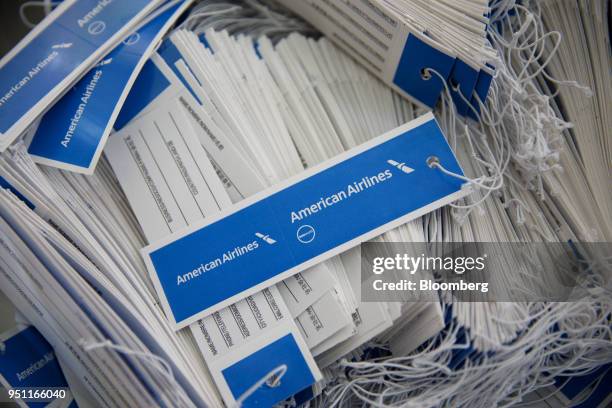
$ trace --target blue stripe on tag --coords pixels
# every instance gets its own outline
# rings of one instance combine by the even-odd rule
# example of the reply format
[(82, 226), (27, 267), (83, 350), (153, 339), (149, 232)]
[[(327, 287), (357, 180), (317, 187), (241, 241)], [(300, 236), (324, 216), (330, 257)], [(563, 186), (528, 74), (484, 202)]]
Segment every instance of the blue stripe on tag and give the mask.
[(297, 406), (299, 407), (305, 404), (309, 401), (313, 399), (315, 395), (314, 394), (313, 388), (310, 386), (295, 394), (294, 397)]
[(157, 52), (164, 60), (175, 74), (180, 78), (181, 76), (180, 71), (176, 68), (175, 63), (179, 60), (183, 58), (176, 46), (172, 43), (170, 39), (166, 38), (161, 44), (157, 51)]
[(209, 43), (206, 38), (206, 34), (202, 33), (198, 35), (198, 37), (200, 41), (210, 52), (214, 54), (214, 50), (211, 48)]
[(172, 84), (165, 76), (155, 65), (151, 60), (148, 60), (143, 67), (129, 94), (115, 123), (115, 128), (118, 130), (122, 128), (135, 117), (158, 96)]
[[(128, 2), (112, 0), (78, 0), (68, 8), (37, 36), (0, 69), (0, 76), (2, 80), (0, 87), (0, 133), (4, 133), (20, 120), (24, 115), (57, 86), (79, 66), (136, 16), (149, 4), (150, 0), (133, 0)], [(93, 14), (92, 10), (98, 10)]]
[[(170, 39), (163, 40), (163, 42), (157, 52), (162, 58), (178, 78), (185, 87), (200, 104), (202, 104), (200, 100), (182, 74), (175, 65), (178, 60), (183, 60), (182, 54), (180, 52)], [(190, 70), (189, 66), (186, 67)]]
[(609, 378), (612, 378), (612, 364), (606, 364), (608, 365), (603, 365), (594, 371), (586, 375), (567, 377), (555, 377), (555, 384), (570, 401), (573, 400), (583, 391), (594, 384), (601, 376), (605, 375)]
[(321, 255), (330, 256), (327, 252), (351, 241), (361, 239), (375, 230), (461, 190), (462, 181), (429, 167), (426, 161), (431, 156), (437, 156), (442, 164), (451, 171), (463, 174), (436, 121), (432, 118), (418, 127), (393, 136), (368, 149), (307, 177), (299, 176), (298, 181), (277, 192), (266, 191), (256, 196), (262, 198), (241, 209), (214, 221), (186, 235), (174, 233), (166, 240), (167, 244), (149, 252), (151, 272), (156, 275), (177, 324), (187, 324), (186, 320), (207, 309), (217, 307), (219, 303), (263, 283), (269, 284), (282, 273), (289, 271), (297, 273), (301, 264)]
[(222, 373), (235, 399), (237, 399), (253, 385), (269, 373), (283, 364), (287, 366), (286, 372), (280, 379), (276, 386), (263, 385), (244, 401), (242, 407), (268, 407), (284, 400), (314, 383), (315, 379), (292, 334), (288, 334), (223, 370)]
[(33, 210), (35, 209), (35, 205), (10, 184), (7, 180), (0, 176), (0, 188), (8, 189), (10, 191), (18, 198), (26, 204), (29, 208)]
[(45, 115), (28, 149), (29, 153), (44, 159), (85, 169), (89, 168), (99, 152), (100, 146), (105, 140), (117, 110), (132, 79), (142, 63), (142, 58), (147, 58), (152, 45), (159, 37), (163, 27), (183, 4), (177, 3), (152, 20), (142, 28), (129, 36), (94, 68)]

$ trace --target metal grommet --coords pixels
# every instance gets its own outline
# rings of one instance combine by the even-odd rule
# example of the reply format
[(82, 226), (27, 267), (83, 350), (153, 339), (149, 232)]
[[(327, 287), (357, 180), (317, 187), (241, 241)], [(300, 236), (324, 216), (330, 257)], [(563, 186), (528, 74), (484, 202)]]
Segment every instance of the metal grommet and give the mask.
[(460, 84), (453, 78), (451, 78), (449, 82), (450, 82), (451, 89), (455, 92), (458, 92), (460, 88)]
[(266, 380), (265, 384), (270, 388), (275, 388), (281, 385), (281, 376), (277, 375), (273, 375), (267, 380)]
[(430, 71), (429, 68), (424, 68), (420, 71), (421, 75), (421, 78), (426, 81), (430, 80), (432, 76)]
[(431, 156), (426, 159), (426, 162), (428, 166), (428, 167), (433, 168), (440, 163), (439, 158), (436, 156)]

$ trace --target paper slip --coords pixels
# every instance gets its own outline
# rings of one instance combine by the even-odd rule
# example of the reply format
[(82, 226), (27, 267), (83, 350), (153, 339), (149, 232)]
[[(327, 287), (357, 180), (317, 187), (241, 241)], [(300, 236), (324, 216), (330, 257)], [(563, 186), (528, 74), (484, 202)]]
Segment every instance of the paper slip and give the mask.
[(85, 72), (151, 11), (163, 2), (160, 0), (137, 0), (126, 2), (114, 0), (66, 0), (38, 25), (12, 50), (0, 62), (0, 76), (2, 80), (0, 91), (0, 151), (2, 151), (30, 126), (33, 122)]
[[(13, 396), (11, 400), (21, 406), (42, 406), (53, 402), (55, 407), (64, 407), (71, 406), (73, 398), (52, 347), (33, 326), (19, 327), (0, 334), (0, 345), (3, 346), (0, 355), (0, 385), (7, 390), (13, 390), (19, 397)], [(49, 398), (39, 399), (29, 395), (29, 390), (44, 389)]]
[(37, 162), (63, 169), (89, 174), (93, 172), (108, 136), (111, 131), (116, 118), (132, 85), (145, 62), (154, 50), (161, 38), (192, 1), (181, 1), (155, 11), (156, 16), (142, 27), (128, 36), (123, 42), (107, 55), (82, 79), (45, 114), (27, 150)]
[[(231, 208), (144, 248), (143, 255), (167, 315), (178, 329), (237, 301), (393, 228), (465, 196), (470, 191), (462, 188), (462, 181), (430, 166), (428, 161), (435, 157), (447, 169), (458, 174), (462, 172), (432, 113), (421, 117), (241, 202)], [(206, 254), (197, 249), (206, 247)]]
[(146, 236), (150, 239), (157, 239), (218, 212), (221, 208), (230, 204), (220, 181), (211, 165), (184, 112), (176, 102), (170, 101), (169, 104), (149, 113), (110, 137), (105, 152), (110, 163)]
[(312, 349), (327, 339), (346, 326), (352, 324), (350, 317), (346, 311), (342, 309), (342, 305), (337, 298), (337, 294), (333, 291), (328, 291), (325, 295), (297, 317), (296, 321), (301, 332), (304, 337), (309, 348)]
[(298, 330), (276, 287), (273, 286), (209, 316), (190, 326), (198, 345), (206, 360), (212, 375), (226, 403), (231, 405), (250, 387), (271, 371), (283, 364), (288, 368), (275, 388), (264, 384), (255, 393), (245, 400), (244, 406), (270, 406), (287, 398), (321, 379), (321, 375), (309, 351), (307, 345)]
[(173, 86), (180, 87), (181, 91), (176, 97), (181, 105), (186, 111), (188, 116), (198, 133), (199, 139), (209, 156), (213, 165), (219, 174), (233, 203), (239, 201), (263, 189), (264, 185), (263, 181), (252, 168), (241, 151), (227, 136), (230, 129), (221, 127), (218, 121), (214, 120), (212, 107), (203, 105), (199, 102), (205, 97), (197, 81), (190, 72), (178, 51), (169, 40), (165, 40), (153, 59), (156, 65), (164, 76), (170, 80)]
[(303, 273), (299, 273), (284, 280), (278, 284), (279, 290), (289, 309), (292, 316), (297, 316), (304, 312), (308, 307), (312, 305), (336, 285), (336, 282), (331, 272), (324, 262), (313, 267)]
[(169, 65), (182, 61), (176, 54), (171, 52), (174, 48), (170, 47), (168, 41), (164, 41), (160, 50), (164, 55), (155, 53), (145, 65), (133, 87), (116, 122), (117, 127), (121, 128), (131, 121), (167, 103), (171, 100), (176, 100), (184, 109), (190, 122), (193, 126), (200, 142), (208, 154), (233, 202), (239, 201), (263, 189), (263, 183), (256, 175), (239, 152), (194, 96), (195, 95), (187, 83), (181, 80)]

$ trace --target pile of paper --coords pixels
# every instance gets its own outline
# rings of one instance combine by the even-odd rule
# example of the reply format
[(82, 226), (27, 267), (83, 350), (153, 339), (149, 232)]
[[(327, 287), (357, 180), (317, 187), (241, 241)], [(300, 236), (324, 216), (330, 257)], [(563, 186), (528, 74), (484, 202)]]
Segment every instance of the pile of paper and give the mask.
[(452, 97), (460, 114), (473, 116), (473, 109), (480, 110), (480, 104), (486, 99), (498, 59), (497, 53), (491, 46), (487, 37), (487, 28), (490, 22), (491, 9), (488, 0), (451, 1), (443, 0), (428, 1), (420, 0), (381, 0), (362, 2), (358, 1), (274, 0), (305, 19), (375, 75), (394, 89), (418, 104), (433, 108), (447, 85), (452, 89)]
[[(65, 1), (0, 63), (1, 84), (12, 84), (0, 100), (6, 127), (0, 131), (0, 290), (18, 310), (16, 330), (10, 322), (0, 342), (11, 346), (31, 337), (32, 357), (57, 371), (77, 403), (116, 406), (350, 406), (358, 403), (384, 406), (499, 405), (539, 398), (554, 378), (589, 373), (610, 361), (610, 302), (605, 290), (591, 292), (580, 302), (462, 302), (443, 289), (425, 303), (405, 297), (364, 302), (361, 241), (389, 243), (393, 243), (566, 242), (610, 272), (607, 248), (583, 246), (582, 241), (604, 241), (611, 234), (605, 213), (612, 203), (606, 184), (610, 160), (605, 93), (610, 86), (608, 30), (588, 22), (607, 12), (604, 2), (546, 1), (539, 5), (518, 5), (511, 1), (269, 1), (154, 1), (114, 8), (119, 2)], [(76, 12), (79, 26), (98, 39), (109, 33), (113, 15), (132, 12), (110, 36), (70, 67), (48, 60), (19, 81), (20, 58), (81, 50), (78, 40), (47, 32)], [(508, 287), (534, 273), (551, 287), (558, 277), (556, 269), (523, 270), (513, 258), (495, 263)], [(11, 378), (36, 362), (15, 351), (7, 357), (12, 369), (0, 372), (5, 388), (18, 387)], [(559, 47), (553, 29), (567, 19), (569, 39)], [(585, 109), (579, 101), (587, 87), (594, 93)], [(45, 386), (42, 374), (31, 379)], [(46, 363), (56, 357), (61, 367)], [(306, 19), (314, 29), (284, 7)]]

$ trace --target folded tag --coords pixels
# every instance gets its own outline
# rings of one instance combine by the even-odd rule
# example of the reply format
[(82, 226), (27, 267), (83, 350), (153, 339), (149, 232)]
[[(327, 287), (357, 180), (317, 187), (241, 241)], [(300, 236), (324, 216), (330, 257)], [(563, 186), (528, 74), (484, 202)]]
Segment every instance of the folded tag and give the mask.
[(142, 67), (168, 29), (192, 1), (180, 1), (164, 6), (141, 28), (130, 35), (83, 78), (46, 113), (31, 141), (28, 150), (36, 162), (47, 165), (90, 175), (94, 170), (108, 136), (131, 87)]
[(304, 312), (308, 307), (312, 305), (336, 285), (336, 281), (331, 272), (325, 264), (321, 263), (302, 273), (298, 273), (291, 277), (281, 282), (278, 286), (279, 290), (286, 302), (292, 316), (296, 317)]
[(467, 189), (462, 189), (462, 181), (429, 166), (428, 160), (435, 156), (450, 172), (463, 173), (432, 114), (427, 114), (405, 125), (363, 144), (301, 174), (247, 199), (221, 213), (175, 233), (143, 249), (143, 255), (167, 315), (178, 329), (260, 290), (391, 229), (467, 195)]
[(161, 3), (161, 0), (137, 0), (126, 2), (114, 0), (66, 0), (36, 27), (10, 52), (0, 62), (0, 76), (2, 80), (0, 87), (0, 151), (2, 151), (30, 126), (59, 97), (87, 70), (137, 24), (145, 16)]

